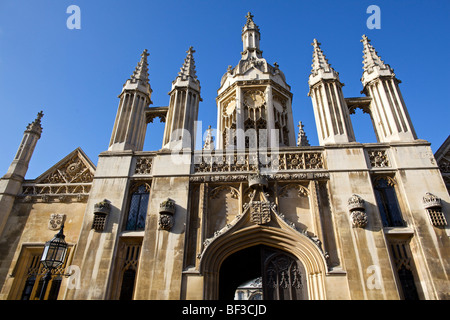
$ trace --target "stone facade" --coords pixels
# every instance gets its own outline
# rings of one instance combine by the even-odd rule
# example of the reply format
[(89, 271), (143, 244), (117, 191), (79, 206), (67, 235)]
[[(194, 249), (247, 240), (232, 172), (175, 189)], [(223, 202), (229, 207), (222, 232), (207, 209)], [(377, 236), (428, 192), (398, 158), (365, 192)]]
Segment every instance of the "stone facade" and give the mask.
[[(338, 74), (328, 62), (317, 40), (313, 40), (313, 64), (309, 83), (320, 145), (310, 146), (301, 123), (296, 144), (290, 87), (278, 65), (271, 65), (262, 57), (259, 28), (249, 12), (242, 32), (243, 56), (236, 67), (230, 66), (222, 78), (216, 101), (218, 110), (217, 135), (214, 140), (210, 127), (203, 150), (193, 150), (201, 87), (195, 73), (194, 50), (190, 47), (180, 72), (173, 83), (168, 107), (150, 107), (152, 91), (148, 79), (148, 52), (144, 51), (134, 73), (124, 84), (108, 150), (100, 153), (96, 167), (79, 147), (35, 180), (24, 180), (27, 166), (42, 131), (40, 124), (42, 113), (25, 131), (24, 140), (8, 172), (0, 181), (0, 299), (34, 299), (38, 297), (39, 281), (43, 274), (39, 261), (43, 246), (63, 224), (69, 250), (64, 266), (53, 271), (53, 278), (45, 297), (49, 299), (85, 300), (134, 299), (140, 300), (233, 299), (249, 283), (258, 282), (258, 298), (275, 299), (449, 299), (450, 241), (449, 218), (450, 198), (441, 173), (445, 176), (446, 146), (439, 154), (439, 167), (427, 141), (417, 139), (392, 68), (381, 60), (367, 38), (363, 36), (363, 82), (365, 97), (344, 98)], [(355, 141), (350, 115), (358, 107), (371, 115), (379, 142), (362, 144)], [(147, 126), (155, 116), (167, 122), (161, 149), (157, 151), (142, 151)]]

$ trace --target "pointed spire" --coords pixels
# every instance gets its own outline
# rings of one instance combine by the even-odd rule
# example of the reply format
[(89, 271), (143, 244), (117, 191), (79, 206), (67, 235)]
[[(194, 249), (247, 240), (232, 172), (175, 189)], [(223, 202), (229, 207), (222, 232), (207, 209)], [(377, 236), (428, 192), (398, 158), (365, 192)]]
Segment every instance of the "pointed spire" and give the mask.
[(43, 111), (40, 111), (37, 115), (36, 119), (31, 123), (29, 123), (25, 132), (34, 133), (38, 135), (40, 138), (42, 131), (41, 120), (44, 114), (43, 115)]
[(373, 46), (370, 44), (371, 40), (365, 35), (363, 35), (361, 40), (359, 41), (363, 43), (363, 54), (364, 52), (363, 59), (363, 68), (364, 72), (368, 72), (369, 73), (373, 72), (373, 68), (378, 66), (379, 70), (387, 70), (393, 72), (389, 65), (384, 63), (384, 62), (375, 50)]
[(211, 126), (209, 126), (206, 133), (205, 144), (204, 142), (203, 150), (214, 150), (214, 138), (212, 134), (212, 131)]
[(370, 43), (370, 41), (366, 35), (362, 35), (362, 40), (359, 41), (363, 43), (363, 74), (361, 80), (364, 87), (370, 82), (375, 79), (381, 76), (395, 76), (394, 71), (389, 65), (390, 64), (385, 64), (374, 48)]
[(299, 129), (297, 142), (297, 146), (310, 146), (310, 145), (305, 132), (303, 129), (304, 126), (300, 120), (298, 126)]
[(311, 73), (315, 75), (317, 75), (319, 71), (319, 70), (323, 70), (325, 72), (330, 72), (333, 70), (327, 60), (320, 47), (321, 43), (318, 42), (317, 39), (314, 39), (312, 44), (314, 49), (313, 52), (313, 61)]
[(247, 21), (243, 28), (242, 32), (245, 32), (247, 30), (255, 30), (259, 32), (259, 28), (255, 23), (253, 20), (253, 16), (254, 17), (249, 11), (246, 16)]
[(313, 59), (312, 68), (309, 81), (311, 86), (315, 83), (320, 79), (324, 78), (329, 79), (335, 79), (339, 80), (339, 73), (334, 70), (329, 63), (320, 47), (321, 43), (318, 42), (317, 39), (314, 39), (312, 44), (313, 48)]
[(149, 82), (148, 65), (147, 58), (149, 55), (146, 48), (141, 55), (141, 59), (130, 78), (131, 82), (134, 83), (137, 81), (141, 81), (145, 84), (149, 84)]
[(262, 52), (260, 49), (260, 41), (261, 35), (258, 27), (253, 20), (253, 16), (249, 11), (246, 16), (246, 22), (243, 28), (242, 27), (242, 32), (241, 36), (243, 43), (243, 50), (241, 53), (242, 57), (241, 60), (251, 60), (262, 59)]
[(179, 74), (177, 75), (183, 79), (181, 80), (187, 80), (188, 76), (194, 79), (195, 80), (197, 80), (196, 72), (195, 67), (195, 63), (193, 55), (196, 51), (194, 50), (192, 46), (190, 46), (188, 50), (187, 52), (186, 50), (187, 56), (185, 59), (184, 63), (180, 70)]

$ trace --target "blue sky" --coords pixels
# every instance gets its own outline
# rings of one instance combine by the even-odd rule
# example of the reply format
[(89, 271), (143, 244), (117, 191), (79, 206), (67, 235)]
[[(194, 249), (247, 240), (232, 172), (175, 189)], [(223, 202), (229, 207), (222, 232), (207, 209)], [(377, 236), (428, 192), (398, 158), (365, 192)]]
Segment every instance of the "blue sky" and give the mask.
[[(0, 129), (0, 176), (5, 173), (16, 152), (27, 124), (32, 121), (40, 110), (44, 111), (42, 136), (38, 143), (26, 177), (34, 179), (77, 147), (81, 147), (95, 164), (100, 152), (107, 150), (119, 100), (117, 96), (126, 80), (132, 73), (144, 48), (149, 50), (149, 69), (153, 106), (168, 106), (168, 93), (190, 46), (194, 46), (197, 74), (202, 86), (199, 119), (202, 123), (202, 133), (209, 125), (216, 127), (216, 96), (220, 80), (229, 65), (237, 65), (242, 50), (241, 31), (247, 11), (251, 11), (261, 31), (261, 48), (268, 63), (278, 62), (292, 89), (294, 122), (303, 121), (311, 145), (319, 145), (311, 101), (307, 94), (312, 55), (312, 39), (317, 38), (332, 67), (339, 71), (345, 97), (361, 97), (362, 53), (361, 35), (366, 34), (384, 61), (392, 66), (401, 82), (400, 87), (418, 137), (430, 141), (434, 153), (449, 134), (449, 102), (450, 80), (448, 76), (450, 43), (450, 1), (328, 1), (296, 1), (292, 0), (200, 1), (148, 1), (20, 0), (0, 0), (0, 107), (2, 119)], [(368, 115), (357, 114), (351, 117), (357, 140), (361, 142), (376, 142)], [(164, 125), (156, 121), (147, 128), (145, 150), (158, 150), (161, 146)], [(81, 8), (81, 30), (71, 30), (66, 27), (67, 7), (74, 4)], [(381, 8), (381, 29), (369, 30), (365, 23), (370, 16), (365, 10), (373, 3)]]

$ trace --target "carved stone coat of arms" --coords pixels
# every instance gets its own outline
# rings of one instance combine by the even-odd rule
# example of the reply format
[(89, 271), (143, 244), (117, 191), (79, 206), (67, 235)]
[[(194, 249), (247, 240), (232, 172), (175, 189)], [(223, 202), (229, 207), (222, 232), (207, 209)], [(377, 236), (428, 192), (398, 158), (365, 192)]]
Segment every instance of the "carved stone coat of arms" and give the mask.
[(253, 201), (251, 202), (250, 203), (250, 210), (251, 220), (253, 223), (260, 224), (265, 224), (271, 221), (271, 214), (270, 212), (271, 208), (271, 203), (268, 201)]
[(48, 229), (51, 230), (59, 230), (64, 222), (65, 220), (66, 215), (64, 214), (63, 214), (54, 213), (50, 215), (50, 218), (48, 224)]

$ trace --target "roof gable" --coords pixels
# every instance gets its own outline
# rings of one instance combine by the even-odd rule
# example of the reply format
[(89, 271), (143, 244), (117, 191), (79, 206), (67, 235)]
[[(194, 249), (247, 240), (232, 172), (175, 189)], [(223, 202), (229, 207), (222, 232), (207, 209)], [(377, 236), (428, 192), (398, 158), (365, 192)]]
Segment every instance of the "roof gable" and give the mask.
[(448, 157), (450, 158), (450, 135), (449, 135), (442, 145), (439, 148), (436, 152), (435, 155), (435, 157), (438, 162), (443, 158)]
[(57, 163), (33, 181), (38, 184), (81, 183), (87, 183), (92, 182), (96, 167), (83, 151), (82, 149), (78, 147)]

